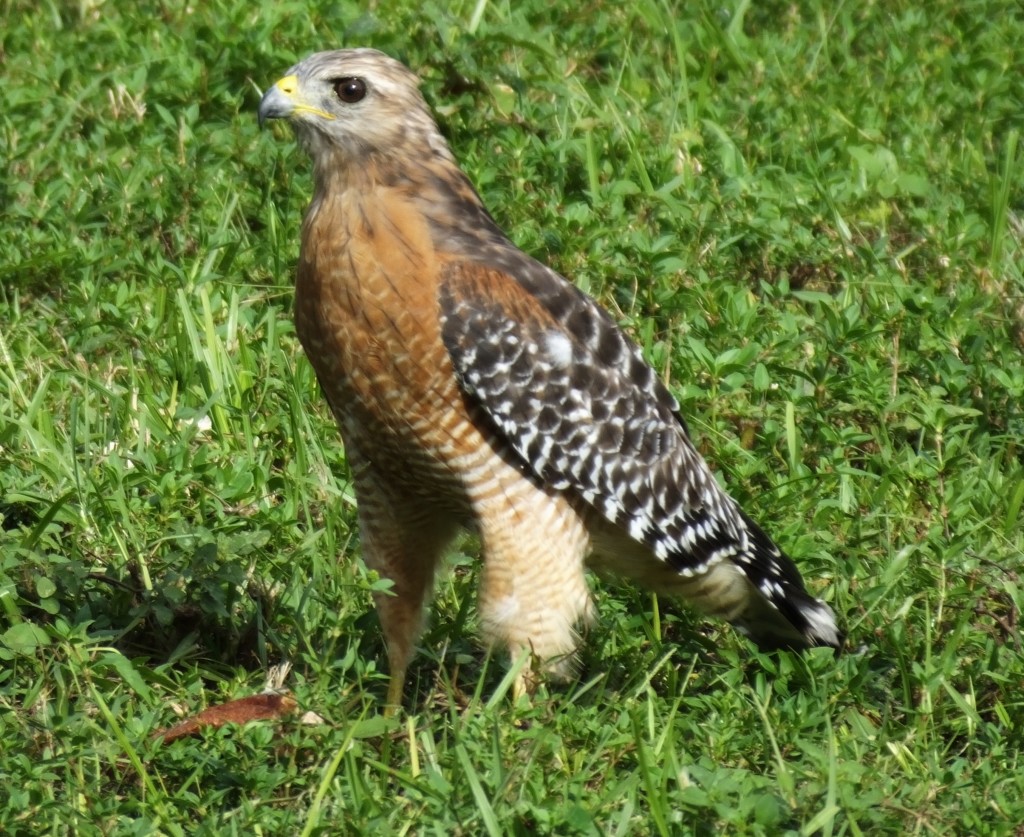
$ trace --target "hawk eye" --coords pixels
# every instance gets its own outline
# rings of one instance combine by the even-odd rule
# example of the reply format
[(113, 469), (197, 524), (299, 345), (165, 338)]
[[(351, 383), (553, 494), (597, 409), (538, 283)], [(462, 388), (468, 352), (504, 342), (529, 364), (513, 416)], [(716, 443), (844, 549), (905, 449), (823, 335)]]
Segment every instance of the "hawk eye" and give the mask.
[(362, 79), (357, 77), (346, 77), (334, 81), (334, 90), (339, 99), (343, 102), (351, 104), (358, 102), (364, 98), (367, 92), (366, 82)]

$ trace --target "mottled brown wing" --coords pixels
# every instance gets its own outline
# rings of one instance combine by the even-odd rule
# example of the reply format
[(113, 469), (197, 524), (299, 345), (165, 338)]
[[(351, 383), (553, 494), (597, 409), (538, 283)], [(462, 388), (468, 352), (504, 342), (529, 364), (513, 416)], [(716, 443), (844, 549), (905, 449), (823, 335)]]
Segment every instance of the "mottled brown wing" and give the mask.
[(689, 439), (677, 403), (609, 315), (591, 299), (553, 271), (517, 252), (503, 257), (500, 269), (464, 261), (448, 264), (439, 288), (442, 336), (462, 388), (483, 410), (534, 474), (554, 488), (575, 493), (684, 576), (701, 575), (720, 560), (733, 560), (760, 592), (813, 644), (834, 644), (838, 641), (829, 609), (806, 594), (800, 574), (794, 565), (722, 490)]
[[(442, 335), (463, 388), (484, 410), (535, 474), (556, 489), (570, 489), (684, 575), (700, 574), (712, 563), (745, 549), (745, 531), (732, 503), (721, 490), (688, 439), (674, 399), (610, 317), (591, 299), (539, 263), (525, 262), (514, 279), (504, 272), (464, 262), (450, 265), (441, 284)], [(532, 288), (519, 280), (526, 272)]]

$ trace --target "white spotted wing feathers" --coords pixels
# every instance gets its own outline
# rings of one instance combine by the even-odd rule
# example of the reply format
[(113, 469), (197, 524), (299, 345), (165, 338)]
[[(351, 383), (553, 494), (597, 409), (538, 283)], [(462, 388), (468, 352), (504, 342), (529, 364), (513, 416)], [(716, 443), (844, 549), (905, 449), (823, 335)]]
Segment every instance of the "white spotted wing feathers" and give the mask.
[(772, 608), (793, 628), (758, 637), (756, 626), (739, 624), (765, 645), (839, 645), (841, 640), (830, 609), (807, 594), (797, 569), (724, 492), (689, 439), (675, 400), (607, 313), (559, 275), (511, 248), (492, 266), (451, 262), (440, 285), (442, 335), (462, 388), (475, 400), (531, 471), (553, 489), (573, 492), (686, 578), (700, 576), (727, 559), (739, 567)]

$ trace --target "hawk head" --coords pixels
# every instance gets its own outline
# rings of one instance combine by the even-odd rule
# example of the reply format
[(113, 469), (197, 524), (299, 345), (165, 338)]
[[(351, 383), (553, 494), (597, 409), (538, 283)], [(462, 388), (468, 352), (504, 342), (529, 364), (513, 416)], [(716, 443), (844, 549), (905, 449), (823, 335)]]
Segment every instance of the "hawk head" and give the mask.
[(317, 161), (340, 154), (348, 163), (371, 154), (407, 149), (411, 143), (426, 142), (429, 146), (444, 145), (418, 87), (418, 77), (401, 63), (376, 50), (360, 48), (315, 53), (294, 66), (262, 96), (258, 111), (260, 126), (270, 119), (283, 118), (290, 122), (300, 142)]

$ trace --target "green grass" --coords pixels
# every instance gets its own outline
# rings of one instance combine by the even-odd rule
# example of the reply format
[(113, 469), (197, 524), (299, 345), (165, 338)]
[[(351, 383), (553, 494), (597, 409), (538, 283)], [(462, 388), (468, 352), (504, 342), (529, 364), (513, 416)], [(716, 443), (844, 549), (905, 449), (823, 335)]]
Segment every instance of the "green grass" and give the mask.
[[(0, 830), (5, 833), (812, 834), (1019, 834), (1024, 815), (1024, 662), (1019, 625), (1024, 561), (1024, 157), (1020, 7), (1003, 2), (751, 3), (594, 2), (554, 12), (547, 2), (357, 3), (67, 3), (0, 0), (4, 101), (0, 116), (0, 620)], [(291, 284), (310, 167), (285, 133), (259, 134), (254, 114), (259, 92), (306, 52), (341, 45), (375, 45), (417, 67), (455, 152), (512, 238), (609, 305), (678, 394), (701, 445), (745, 506), (791, 554), (848, 626), (852, 654), (763, 657), (731, 631), (629, 587), (595, 582), (602, 621), (588, 636), (581, 679), (513, 706), (502, 661), (488, 659), (475, 643), (475, 547), (462, 542), (441, 585), (407, 695), (408, 716), (381, 719), (384, 650), (370, 601), (375, 580), (362, 566), (344, 452), (290, 324)], [(266, 667), (286, 657), (296, 665), (289, 683), (299, 703), (327, 720), (225, 728), (160, 746), (149, 735), (186, 713), (260, 690)]]

